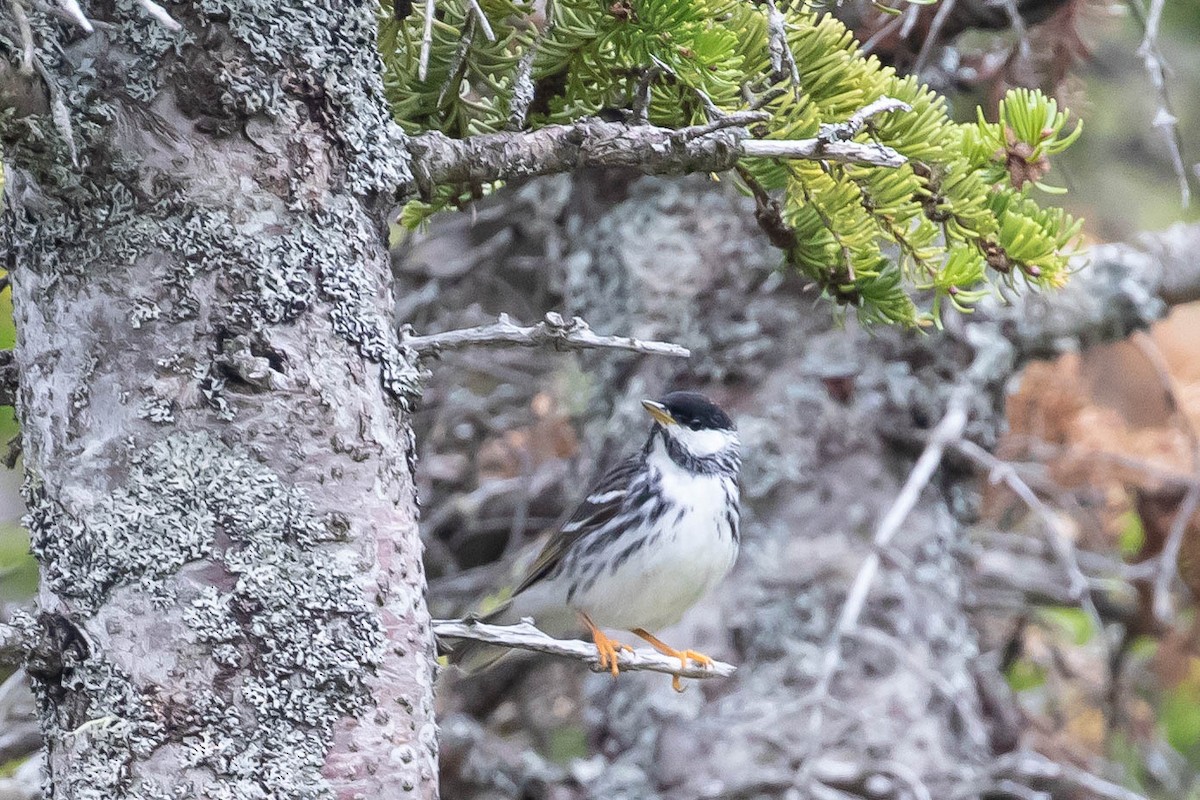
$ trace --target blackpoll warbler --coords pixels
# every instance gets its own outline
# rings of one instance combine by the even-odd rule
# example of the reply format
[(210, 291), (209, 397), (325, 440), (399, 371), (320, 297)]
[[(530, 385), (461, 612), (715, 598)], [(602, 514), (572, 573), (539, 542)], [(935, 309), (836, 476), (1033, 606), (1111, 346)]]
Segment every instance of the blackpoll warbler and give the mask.
[[(604, 635), (602, 628), (630, 630), (666, 655), (707, 665), (712, 659), (691, 650), (677, 650), (657, 639), (652, 632), (673, 624), (728, 573), (737, 556), (739, 543), (739, 440), (733, 422), (724, 411), (701, 394), (675, 391), (658, 401), (642, 401), (655, 421), (644, 447), (609, 471), (543, 549), (507, 604), (486, 618), (487, 622), (510, 623), (529, 616), (543, 631), (562, 636), (582, 623), (591, 631), (603, 667), (618, 675), (618, 650), (631, 648)], [(504, 649), (477, 643), (463, 643), (452, 652), (450, 660), (469, 672), (484, 668), (504, 654)], [(683, 690), (678, 675), (671, 682), (677, 691)]]

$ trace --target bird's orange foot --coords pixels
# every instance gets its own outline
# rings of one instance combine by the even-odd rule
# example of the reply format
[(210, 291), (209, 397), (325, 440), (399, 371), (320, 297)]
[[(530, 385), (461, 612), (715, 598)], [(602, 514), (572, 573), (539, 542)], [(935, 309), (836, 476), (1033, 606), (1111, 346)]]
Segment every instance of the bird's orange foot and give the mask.
[(633, 653), (633, 648), (609, 637), (596, 627), (586, 615), (581, 614), (582, 619), (590, 630), (595, 645), (597, 649), (600, 669), (609, 671), (615, 679), (619, 673), (619, 653), (623, 650)]
[[(643, 629), (633, 629), (633, 633), (649, 642), (655, 649), (667, 656), (678, 658), (681, 663), (681, 669), (686, 669), (689, 661), (710, 669), (715, 663), (712, 658), (693, 650), (678, 650), (668, 645)], [(674, 675), (672, 679), (672, 688), (677, 692), (684, 691), (681, 675)]]

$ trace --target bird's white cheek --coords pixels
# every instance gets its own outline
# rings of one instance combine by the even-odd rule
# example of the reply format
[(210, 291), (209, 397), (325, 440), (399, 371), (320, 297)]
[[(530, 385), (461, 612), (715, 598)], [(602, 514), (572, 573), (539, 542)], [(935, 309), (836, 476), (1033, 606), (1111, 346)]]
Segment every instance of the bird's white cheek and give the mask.
[(736, 434), (730, 431), (714, 430), (693, 430), (681, 425), (675, 425), (668, 428), (669, 434), (683, 445), (693, 455), (699, 457), (707, 457), (722, 451), (737, 441)]

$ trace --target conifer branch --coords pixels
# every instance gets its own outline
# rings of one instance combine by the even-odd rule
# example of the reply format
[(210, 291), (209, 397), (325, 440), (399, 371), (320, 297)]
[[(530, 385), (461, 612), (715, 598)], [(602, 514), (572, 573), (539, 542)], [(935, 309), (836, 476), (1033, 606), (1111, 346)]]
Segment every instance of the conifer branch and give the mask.
[(741, 112), (704, 125), (677, 129), (609, 122), (591, 117), (568, 125), (552, 125), (524, 133), (505, 132), (454, 139), (433, 130), (410, 138), (408, 145), (420, 190), (427, 196), (436, 185), (484, 185), (495, 181), (568, 172), (584, 167), (631, 167), (647, 174), (683, 174), (727, 171), (742, 157), (757, 157), (831, 161), (898, 168), (908, 159), (885, 145), (848, 140), (875, 114), (908, 107), (904, 103), (886, 98), (861, 111), (844, 124), (826, 126), (818, 137), (798, 140), (753, 140), (744, 126), (761, 118), (761, 112)]

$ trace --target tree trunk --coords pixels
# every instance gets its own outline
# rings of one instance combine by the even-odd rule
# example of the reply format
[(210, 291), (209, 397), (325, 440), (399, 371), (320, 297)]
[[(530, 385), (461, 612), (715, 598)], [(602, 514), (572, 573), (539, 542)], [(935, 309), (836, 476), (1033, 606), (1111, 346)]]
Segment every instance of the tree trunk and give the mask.
[[(244, 1), (170, 5), (184, 31), (173, 34), (134, 3), (91, 4), (94, 34), (36, 9), (29, 12), (42, 73), (10, 85), (7, 106), (18, 110), (1, 128), (7, 180), (4, 232), (18, 332), (19, 400), (30, 532), (41, 567), (41, 619), (65, 649), (62, 664), (34, 675), (48, 745), (49, 797), (433, 797), (437, 794), (431, 646), (416, 518), (409, 408), (421, 375), (400, 351), (389, 319), (392, 306), (385, 216), (393, 188), (409, 179), (379, 81), (372, 3)], [(0, 44), (19, 63), (19, 32), (4, 12)]]

